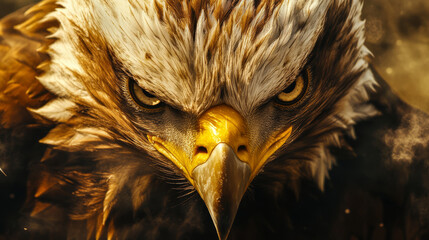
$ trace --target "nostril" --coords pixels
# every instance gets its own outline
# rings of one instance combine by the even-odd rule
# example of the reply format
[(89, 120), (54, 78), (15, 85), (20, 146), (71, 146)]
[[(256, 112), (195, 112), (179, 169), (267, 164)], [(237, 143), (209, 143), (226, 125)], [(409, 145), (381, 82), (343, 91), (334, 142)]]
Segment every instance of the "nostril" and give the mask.
[(240, 145), (237, 150), (237, 153), (242, 153), (247, 151), (247, 147), (244, 145)]
[(206, 154), (208, 153), (207, 148), (203, 147), (204, 146), (201, 146), (197, 147), (195, 154), (195, 155), (200, 154)]

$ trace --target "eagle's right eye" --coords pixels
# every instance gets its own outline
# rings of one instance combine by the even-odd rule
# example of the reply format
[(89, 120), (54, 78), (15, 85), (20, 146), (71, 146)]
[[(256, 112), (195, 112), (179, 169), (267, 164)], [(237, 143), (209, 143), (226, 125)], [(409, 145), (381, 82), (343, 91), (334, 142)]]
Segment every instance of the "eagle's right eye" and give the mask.
[(128, 85), (129, 91), (132, 98), (138, 105), (146, 109), (151, 110), (155, 110), (160, 108), (163, 104), (160, 100), (139, 86), (135, 80), (134, 79), (130, 79)]
[(307, 67), (290, 85), (279, 94), (277, 95), (275, 99), (278, 104), (285, 106), (291, 105), (299, 101), (304, 96), (307, 91), (308, 86), (309, 82), (311, 79), (311, 73), (309, 67)]

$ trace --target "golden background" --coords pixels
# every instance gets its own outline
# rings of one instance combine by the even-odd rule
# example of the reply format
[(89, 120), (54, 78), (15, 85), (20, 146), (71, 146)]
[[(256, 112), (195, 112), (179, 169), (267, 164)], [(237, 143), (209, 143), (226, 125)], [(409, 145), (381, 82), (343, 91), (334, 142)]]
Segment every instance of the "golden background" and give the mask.
[(363, 14), (366, 19), (366, 28), (367, 46), (373, 53), (375, 57), (374, 62), (375, 67), (384, 79), (389, 82), (394, 91), (403, 99), (410, 104), (426, 111), (429, 112), (429, 0), (372, 0), (365, 2)]
[[(374, 55), (374, 66), (384, 79), (389, 82), (395, 92), (403, 99), (410, 104), (414, 106), (429, 112), (429, 0), (366, 0), (364, 6), (363, 15), (366, 20), (367, 36), (367, 45)], [(36, 1), (34, 0), (0, 0), (0, 17), (21, 7)]]

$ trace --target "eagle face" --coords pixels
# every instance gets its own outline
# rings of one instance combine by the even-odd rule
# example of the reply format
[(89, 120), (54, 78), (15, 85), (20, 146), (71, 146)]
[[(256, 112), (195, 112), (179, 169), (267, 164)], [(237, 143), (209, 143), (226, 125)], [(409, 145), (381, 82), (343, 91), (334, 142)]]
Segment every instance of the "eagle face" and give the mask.
[[(34, 8), (56, 3), (57, 8), (40, 21), (56, 20), (59, 24), (49, 37), (51, 41), (43, 49), (51, 58), (39, 67), (45, 72), (37, 79), (57, 97), (42, 107), (31, 111), (36, 115), (54, 122), (55, 126), (41, 142), (54, 149), (75, 154), (76, 159), (69, 160), (74, 164), (57, 174), (77, 184), (73, 197), (79, 206), (71, 209), (71, 218), (81, 220), (101, 217), (102, 222), (97, 222), (100, 230), (114, 222), (120, 205), (130, 204), (132, 211), (142, 208), (149, 197), (151, 187), (162, 181), (179, 183), (183, 191), (196, 191), (206, 204), (220, 239), (226, 239), (230, 230), (242, 197), (254, 179), (268, 177), (272, 183), (280, 182), (287, 187), (297, 188), (299, 179), (313, 177), (322, 190), (324, 180), (334, 160), (326, 148), (332, 145), (342, 146), (342, 131), (347, 130), (352, 133), (355, 121), (375, 114), (375, 109), (366, 104), (367, 92), (375, 83), (368, 67), (367, 59), (370, 53), (364, 46), (364, 24), (360, 18), (361, 4), (358, 0), (318, 1), (250, 1), (172, 1), (102, 0), (80, 1), (63, 0), (58, 2), (44, 1)], [(92, 195), (81, 189), (90, 187), (87, 182), (93, 184)]]

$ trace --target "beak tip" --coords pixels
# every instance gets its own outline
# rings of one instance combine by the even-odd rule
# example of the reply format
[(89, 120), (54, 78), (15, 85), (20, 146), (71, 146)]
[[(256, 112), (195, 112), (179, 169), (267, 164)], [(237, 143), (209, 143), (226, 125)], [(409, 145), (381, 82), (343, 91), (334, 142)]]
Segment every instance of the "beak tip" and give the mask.
[(198, 166), (193, 170), (193, 174), (197, 191), (199, 192), (207, 207), (211, 216), (220, 240), (226, 240), (229, 234), (233, 223), (241, 200), (246, 190), (250, 178), (251, 172), (250, 166), (246, 163), (239, 160), (231, 147), (224, 143), (219, 143), (213, 150), (210, 156), (206, 162)]
[(216, 227), (217, 232), (219, 239), (220, 240), (225, 240), (227, 239), (230, 232), (232, 226), (233, 220), (226, 219), (222, 219), (224, 220), (217, 221), (215, 225)]
[(227, 240), (229, 233), (230, 232), (222, 234), (219, 232), (218, 233), (219, 240)]

